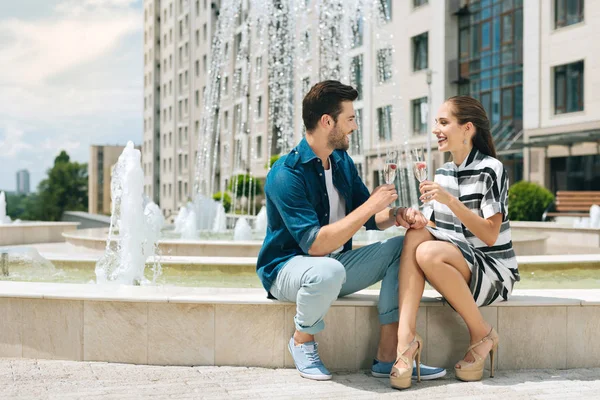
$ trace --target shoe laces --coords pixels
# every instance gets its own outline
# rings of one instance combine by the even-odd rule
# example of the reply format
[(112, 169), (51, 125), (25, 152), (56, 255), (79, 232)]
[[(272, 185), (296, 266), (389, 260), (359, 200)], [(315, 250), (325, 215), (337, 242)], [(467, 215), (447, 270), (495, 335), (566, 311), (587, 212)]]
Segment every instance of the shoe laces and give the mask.
[(313, 365), (318, 365), (322, 364), (322, 360), (321, 362), (318, 351), (318, 347), (317, 343), (312, 344), (314, 345), (303, 345), (303, 349), (306, 356), (309, 362)]

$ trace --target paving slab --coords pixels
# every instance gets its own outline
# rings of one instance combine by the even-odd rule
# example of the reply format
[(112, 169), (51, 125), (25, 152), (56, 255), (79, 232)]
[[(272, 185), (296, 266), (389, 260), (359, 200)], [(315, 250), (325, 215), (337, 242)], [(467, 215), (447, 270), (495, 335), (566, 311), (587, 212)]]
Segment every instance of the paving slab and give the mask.
[(398, 391), (390, 388), (387, 379), (372, 378), (367, 371), (356, 373), (335, 373), (332, 381), (318, 382), (301, 378), (294, 369), (279, 369), (228, 367), (168, 367), (109, 363), (14, 359), (0, 359), (0, 398), (5, 399), (180, 399), (369, 399), (391, 398), (414, 399), (460, 399), (469, 398), (506, 400), (511, 399), (600, 399), (600, 369), (539, 370), (497, 371), (495, 378), (471, 383), (458, 382), (450, 372), (444, 379), (414, 384), (410, 390)]

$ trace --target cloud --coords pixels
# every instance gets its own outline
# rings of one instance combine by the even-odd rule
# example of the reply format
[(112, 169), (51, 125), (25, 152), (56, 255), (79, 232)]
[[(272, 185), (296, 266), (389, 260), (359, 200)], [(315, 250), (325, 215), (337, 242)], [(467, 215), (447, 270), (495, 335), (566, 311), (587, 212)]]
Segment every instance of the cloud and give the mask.
[(14, 175), (19, 168), (32, 168), (32, 189), (44, 176), (45, 170), (51, 166), (54, 158), (62, 149), (67, 150), (74, 160), (87, 162), (90, 144), (141, 142), (143, 91), (143, 14), (140, 0), (69, 0), (55, 1), (53, 7), (49, 7), (47, 0), (39, 0), (47, 10), (44, 15), (27, 16), (35, 7), (34, 0), (27, 0), (27, 10), (15, 10), (14, 16), (0, 17), (0, 63), (2, 70), (0, 77), (0, 166), (0, 189), (14, 189)]

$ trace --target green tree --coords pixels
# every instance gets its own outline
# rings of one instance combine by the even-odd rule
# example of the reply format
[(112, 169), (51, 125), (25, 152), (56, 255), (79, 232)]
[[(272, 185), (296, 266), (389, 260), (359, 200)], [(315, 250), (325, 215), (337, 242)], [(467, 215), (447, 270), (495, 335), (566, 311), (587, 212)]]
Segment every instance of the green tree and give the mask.
[(83, 163), (71, 162), (68, 154), (64, 150), (54, 159), (54, 166), (47, 171), (47, 178), (39, 182), (37, 195), (32, 195), (27, 197), (24, 202), (23, 207), (22, 219), (52, 221), (59, 221), (64, 211), (86, 211), (88, 206), (88, 189), (87, 164)]
[[(261, 181), (254, 177), (248, 174), (240, 174), (238, 175), (232, 176), (230, 181), (228, 185), (228, 190), (239, 198), (243, 196), (250, 197), (249, 194), (258, 195), (262, 194), (262, 185)], [(234, 189), (237, 187), (237, 190)]]

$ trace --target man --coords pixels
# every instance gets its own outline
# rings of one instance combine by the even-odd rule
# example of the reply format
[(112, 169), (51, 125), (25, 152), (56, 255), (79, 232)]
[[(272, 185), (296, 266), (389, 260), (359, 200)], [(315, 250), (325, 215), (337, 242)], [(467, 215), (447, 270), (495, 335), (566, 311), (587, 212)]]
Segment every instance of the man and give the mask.
[[(300, 375), (306, 378), (318, 380), (331, 380), (331, 375), (320, 359), (313, 335), (324, 329), (323, 319), (331, 304), (340, 296), (351, 294), (382, 281), (378, 309), (381, 326), (379, 347), (372, 369), (373, 376), (388, 377), (396, 357), (398, 318), (398, 269), (403, 240), (400, 236), (352, 251), (352, 236), (364, 225), (368, 229), (385, 229), (393, 225), (422, 230), (427, 221), (417, 210), (388, 207), (398, 198), (394, 185), (381, 185), (371, 195), (359, 176), (352, 160), (346, 152), (349, 146), (349, 135), (358, 128), (352, 102), (359, 96), (355, 89), (336, 81), (325, 81), (315, 85), (303, 99), (303, 117), (307, 136), (287, 155), (280, 158), (273, 166), (267, 177), (265, 187), (268, 223), (267, 234), (258, 258), (257, 273), (270, 297), (297, 303), (297, 312), (294, 318), (296, 330), (288, 346)], [(443, 376), (446, 370), (421, 368), (422, 379), (428, 370), (431, 377)]]

